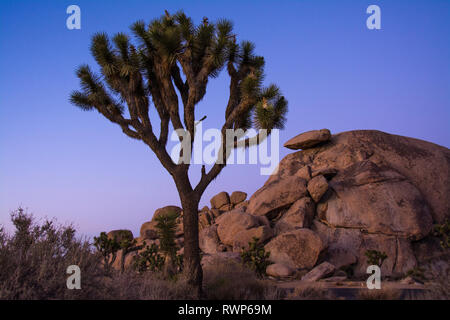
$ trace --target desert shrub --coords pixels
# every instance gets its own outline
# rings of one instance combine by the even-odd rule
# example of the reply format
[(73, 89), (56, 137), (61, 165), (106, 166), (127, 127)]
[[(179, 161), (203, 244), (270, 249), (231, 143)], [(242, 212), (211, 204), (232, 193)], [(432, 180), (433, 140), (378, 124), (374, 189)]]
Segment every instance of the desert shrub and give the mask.
[(137, 253), (133, 258), (133, 265), (134, 269), (141, 273), (148, 271), (157, 272), (161, 271), (164, 265), (164, 258), (159, 252), (158, 246), (155, 243), (150, 246), (146, 245), (145, 249), (142, 251)]
[(116, 273), (114, 277), (110, 281), (108, 285), (110, 289), (110, 296), (112, 299), (123, 300), (177, 300), (184, 299), (189, 300), (196, 299), (196, 297), (190, 286), (188, 286), (183, 280), (167, 280), (160, 272), (151, 272), (137, 273), (127, 269), (124, 273)]
[(441, 247), (444, 249), (449, 249), (450, 247), (450, 220), (446, 220), (444, 223), (440, 224), (436, 224), (433, 229), (433, 235), (439, 238), (440, 240)]
[(381, 267), (384, 261), (387, 257), (387, 255), (385, 252), (381, 252), (376, 250), (367, 250), (365, 253), (366, 258), (367, 256), (367, 263), (370, 265), (376, 265), (380, 267)]
[[(54, 221), (46, 220), (41, 223), (37, 223), (31, 214), (27, 214), (20, 208), (11, 214), (11, 220), (15, 229), (11, 235), (1, 230), (0, 235), (0, 299), (97, 299), (104, 298), (109, 294), (105, 285), (101, 256), (93, 251), (88, 241), (76, 237), (75, 229), (71, 226), (65, 226), (57, 225)], [(78, 265), (81, 271), (81, 290), (69, 290), (66, 285), (67, 277), (66, 270), (69, 265)]]
[(204, 294), (206, 299), (217, 300), (255, 300), (278, 299), (281, 295), (280, 291), (274, 285), (267, 281), (257, 278), (254, 272), (238, 263), (230, 262), (224, 262), (220, 260), (204, 269)]
[(241, 254), (242, 263), (247, 267), (254, 271), (259, 278), (263, 277), (266, 273), (266, 267), (272, 263), (269, 260), (270, 252), (266, 252), (263, 244), (258, 242), (260, 240), (254, 236), (253, 241), (249, 242), (249, 246), (248, 249), (242, 249)]

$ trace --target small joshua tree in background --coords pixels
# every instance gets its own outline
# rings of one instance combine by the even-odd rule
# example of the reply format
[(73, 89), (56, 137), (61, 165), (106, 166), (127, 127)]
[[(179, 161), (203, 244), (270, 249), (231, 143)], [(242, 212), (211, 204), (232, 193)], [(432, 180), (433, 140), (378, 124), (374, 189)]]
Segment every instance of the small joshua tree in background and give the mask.
[(122, 251), (120, 265), (120, 269), (123, 274), (125, 267), (125, 260), (127, 255), (132, 252), (139, 250), (143, 248), (143, 246), (136, 246), (136, 240), (132, 238), (128, 237), (124, 235), (118, 235), (121, 239), (120, 243), (119, 241), (120, 248)]
[(177, 246), (175, 240), (176, 227), (177, 227), (176, 219), (178, 218), (178, 213), (174, 212), (170, 212), (159, 216), (155, 219), (157, 223), (155, 227), (157, 228), (159, 236), (160, 242), (160, 249), (164, 256), (165, 261), (165, 265), (164, 272), (166, 276), (171, 277), (176, 273), (176, 266), (177, 256), (176, 258)]
[(134, 261), (133, 265), (136, 271), (140, 272), (140, 273), (148, 271), (154, 272), (158, 272), (162, 270), (164, 265), (164, 258), (159, 252), (158, 246), (155, 243), (149, 246), (144, 242), (145, 249), (134, 256)]
[(111, 270), (111, 266), (115, 263), (117, 257), (117, 253), (121, 250), (120, 261), (120, 271), (123, 273), (125, 269), (125, 260), (127, 255), (132, 252), (139, 250), (143, 248), (143, 246), (136, 246), (136, 241), (128, 231), (124, 230), (119, 230), (118, 232), (109, 236), (105, 232), (101, 232), (100, 237), (94, 237), (94, 245), (104, 258), (105, 269), (107, 272)]
[(102, 255), (104, 262), (104, 267), (106, 272), (110, 272), (111, 268), (117, 257), (117, 253), (120, 248), (120, 244), (113, 238), (109, 238), (105, 232), (101, 232), (99, 237), (94, 237), (94, 245), (99, 253)]
[(387, 259), (387, 255), (385, 252), (381, 252), (376, 250), (368, 250), (365, 253), (366, 258), (367, 256), (367, 263), (370, 265), (376, 265), (380, 267), (380, 269), (385, 259)]
[(166, 255), (170, 256), (174, 256), (177, 250), (177, 246), (175, 240), (176, 227), (177, 227), (176, 219), (178, 218), (178, 214), (175, 212), (169, 212), (169, 213), (159, 216), (155, 219), (157, 223), (155, 227), (157, 228), (159, 236), (160, 242), (160, 248), (162, 252)]
[(253, 241), (249, 242), (249, 248), (247, 249), (242, 248), (241, 254), (242, 262), (243, 264), (252, 270), (256, 273), (258, 277), (262, 278), (266, 273), (266, 267), (272, 263), (269, 260), (270, 252), (266, 252), (263, 244), (259, 242), (258, 238), (254, 237)]

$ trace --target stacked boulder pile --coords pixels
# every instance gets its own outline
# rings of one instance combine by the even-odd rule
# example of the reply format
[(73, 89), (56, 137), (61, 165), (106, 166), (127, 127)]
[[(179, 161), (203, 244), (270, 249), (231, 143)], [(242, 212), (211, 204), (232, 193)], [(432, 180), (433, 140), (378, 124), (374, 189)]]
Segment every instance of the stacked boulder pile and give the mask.
[[(438, 240), (431, 235), (433, 224), (443, 223), (450, 217), (450, 149), (420, 140), (369, 130), (351, 131), (333, 135), (326, 129), (304, 132), (286, 142), (284, 146), (297, 151), (286, 156), (280, 163), (275, 173), (247, 200), (247, 193), (236, 191), (230, 195), (223, 191), (211, 199), (211, 208), (205, 207), (199, 213), (200, 245), (203, 255), (202, 263), (206, 264), (214, 258), (239, 260), (239, 254), (255, 236), (266, 248), (273, 263), (267, 269), (267, 273), (274, 277), (286, 277), (304, 274), (303, 280), (314, 281), (326, 277), (342, 278), (350, 275), (358, 277), (366, 275), (367, 261), (365, 254), (369, 249), (387, 253), (387, 257), (382, 266), (382, 276), (400, 277), (421, 264), (437, 256), (446, 257), (439, 260), (440, 268), (448, 268), (448, 252), (441, 248)], [(138, 241), (158, 241), (154, 220), (144, 223)], [(170, 206), (156, 210), (154, 216), (176, 209), (180, 214), (177, 240), (181, 247), (183, 242), (182, 213), (181, 208)]]

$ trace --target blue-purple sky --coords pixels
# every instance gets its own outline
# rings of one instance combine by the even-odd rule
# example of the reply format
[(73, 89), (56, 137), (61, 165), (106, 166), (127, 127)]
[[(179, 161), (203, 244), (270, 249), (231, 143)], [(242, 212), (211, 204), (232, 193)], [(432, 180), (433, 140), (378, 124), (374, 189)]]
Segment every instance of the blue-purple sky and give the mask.
[[(450, 93), (450, 1), (429, 0), (417, 1), (378, 1), (374, 0), (334, 1), (155, 1), (83, 1), (79, 0), (23, 1), (1, 0), (0, 8), (0, 224), (8, 224), (10, 211), (22, 205), (38, 217), (55, 217), (61, 222), (73, 222), (83, 234), (91, 236), (110, 229), (129, 228), (137, 236), (141, 224), (150, 219), (156, 207), (180, 203), (173, 182), (152, 153), (143, 143), (129, 139), (115, 126), (95, 112), (85, 113), (68, 103), (69, 92), (80, 87), (73, 71), (82, 63), (94, 64), (89, 52), (90, 37), (97, 31), (115, 32), (126, 31), (133, 22), (140, 19), (147, 21), (162, 14), (165, 8), (171, 12), (182, 9), (198, 23), (205, 15), (211, 20), (223, 17), (232, 19), (239, 40), (252, 40), (256, 45), (256, 52), (266, 58), (267, 82), (277, 82), (288, 100), (290, 109), (286, 128), (280, 135), (282, 142), (301, 132), (313, 129), (329, 128), (333, 133), (356, 129), (375, 129), (426, 140), (449, 147)], [(209, 186), (200, 205), (209, 204), (210, 197), (220, 191), (242, 190), (252, 194), (268, 177), (259, 175), (259, 167), (255, 165), (234, 165), (224, 169), (220, 177)], [(210, 83), (208, 94), (199, 107), (198, 115), (208, 114), (204, 127), (219, 127), (222, 122), (228, 91), (226, 74)], [(366, 7), (375, 3), (381, 7), (381, 30), (367, 30), (366, 25)], [(76, 3), (81, 9), (81, 30), (67, 30), (66, 25), (66, 7)], [(282, 158), (289, 150), (280, 150)]]

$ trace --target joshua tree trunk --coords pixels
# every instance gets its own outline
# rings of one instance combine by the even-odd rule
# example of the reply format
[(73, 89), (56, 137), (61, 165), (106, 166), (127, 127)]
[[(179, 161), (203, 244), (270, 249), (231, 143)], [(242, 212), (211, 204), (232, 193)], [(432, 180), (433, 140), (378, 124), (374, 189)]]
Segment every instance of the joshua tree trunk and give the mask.
[(200, 262), (199, 236), (198, 217), (198, 213), (199, 197), (193, 192), (185, 196), (181, 196), (182, 200), (184, 233), (184, 253), (183, 270), (187, 281), (190, 286), (194, 287), (198, 296), (201, 297), (202, 293), (202, 283), (203, 273)]

